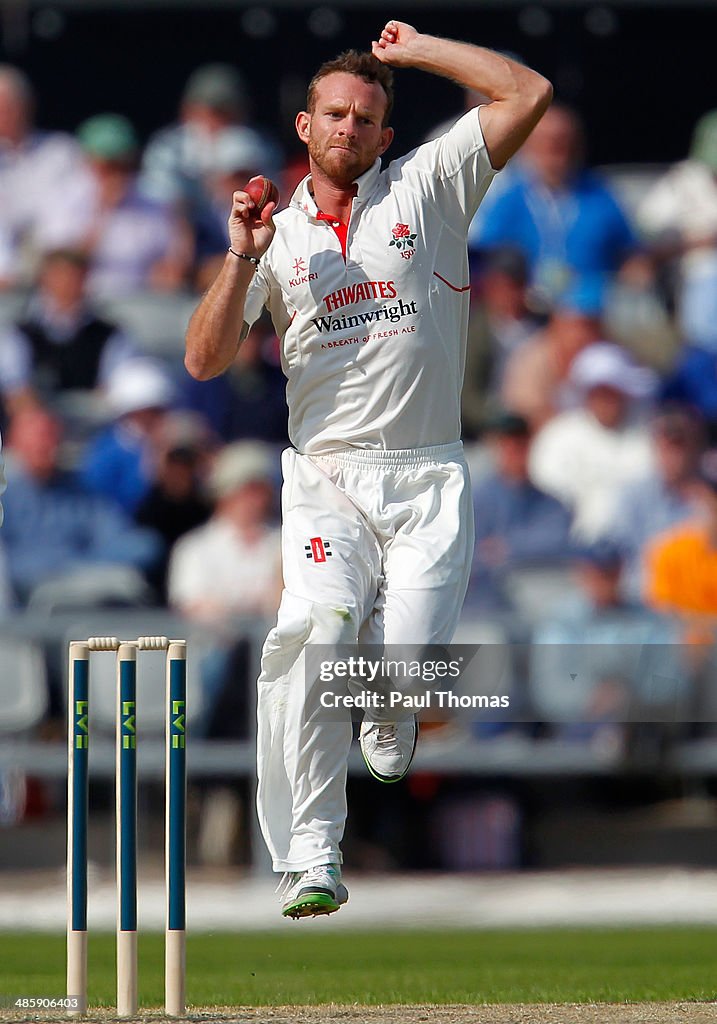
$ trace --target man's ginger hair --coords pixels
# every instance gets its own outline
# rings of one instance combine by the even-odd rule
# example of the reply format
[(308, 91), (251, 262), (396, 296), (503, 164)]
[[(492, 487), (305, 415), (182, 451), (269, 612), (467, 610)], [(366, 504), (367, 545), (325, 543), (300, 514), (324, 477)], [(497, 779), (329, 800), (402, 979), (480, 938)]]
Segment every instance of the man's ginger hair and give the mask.
[(339, 72), (357, 76), (370, 84), (377, 83), (382, 87), (386, 95), (386, 107), (382, 123), (384, 128), (388, 125), (393, 106), (394, 95), (393, 74), (391, 68), (385, 65), (370, 53), (348, 50), (320, 66), (310, 82), (307, 93), (307, 112), (313, 113), (316, 101), (316, 88), (319, 82), (328, 75)]

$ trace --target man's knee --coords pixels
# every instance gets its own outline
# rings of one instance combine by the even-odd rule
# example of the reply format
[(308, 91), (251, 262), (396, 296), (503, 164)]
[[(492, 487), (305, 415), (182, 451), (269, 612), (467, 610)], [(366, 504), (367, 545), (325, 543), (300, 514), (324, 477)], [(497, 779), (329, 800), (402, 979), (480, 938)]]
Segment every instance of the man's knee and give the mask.
[(296, 645), (302, 647), (306, 644), (330, 644), (355, 642), (358, 631), (358, 615), (356, 611), (344, 606), (335, 606), (313, 601), (285, 592), (279, 610), (276, 631), (279, 644), (283, 647)]

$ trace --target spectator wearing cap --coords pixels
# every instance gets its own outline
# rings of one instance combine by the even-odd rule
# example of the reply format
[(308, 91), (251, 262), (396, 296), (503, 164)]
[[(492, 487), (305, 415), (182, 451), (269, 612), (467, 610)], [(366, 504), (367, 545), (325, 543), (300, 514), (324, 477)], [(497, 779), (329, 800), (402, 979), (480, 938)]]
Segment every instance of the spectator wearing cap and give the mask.
[(506, 247), (493, 250), (482, 260), (474, 277), (469, 319), (465, 372), (462, 396), (462, 413), (463, 435), (465, 439), (474, 439), (480, 435), (491, 407), (498, 406), (507, 359), (537, 330), (540, 321), (529, 311), (526, 298), (527, 276), (527, 263), (521, 251), (515, 248)]
[(275, 523), (276, 461), (270, 448), (257, 442), (237, 442), (225, 447), (217, 457), (209, 478), (210, 490), (215, 503), (211, 518), (205, 525), (187, 534), (177, 542), (171, 556), (169, 590), (171, 603), (183, 613), (208, 625), (242, 615), (272, 615), (278, 606), (280, 553), (279, 533)]
[(112, 423), (94, 439), (88, 448), (81, 467), (82, 480), (89, 491), (102, 495), (118, 504), (128, 514), (132, 515), (151, 488), (156, 456), (156, 444), (168, 411), (175, 398), (175, 389), (162, 366), (147, 358), (137, 358), (118, 367), (109, 379), (106, 395), (108, 407), (113, 417)]
[(25, 315), (0, 331), (0, 388), (8, 414), (26, 402), (37, 401), (46, 405), (61, 405), (61, 399), (70, 392), (89, 391), (105, 385), (113, 371), (137, 354), (134, 342), (118, 327), (97, 314), (86, 294), (88, 256), (78, 250), (56, 250), (46, 254), (42, 261), (37, 288), (30, 298)]
[(513, 413), (501, 411), (488, 423), (486, 431), (495, 469), (475, 487), (473, 495), (476, 533), (476, 545), (467, 601), (475, 605), (498, 608), (505, 604), (502, 585), (506, 573), (517, 568), (560, 563), (570, 555), (570, 513), (559, 501), (537, 488), (529, 479), (527, 468), (531, 434), (527, 420)]
[(145, 290), (175, 290), (184, 282), (192, 256), (192, 246), (188, 229), (167, 205), (145, 195), (138, 186), (137, 169), (140, 145), (132, 124), (124, 116), (108, 113), (94, 116), (80, 125), (76, 135), (86, 159), (86, 172), (78, 176), (64, 202), (50, 205), (43, 234), (45, 245), (81, 247), (90, 255), (91, 266), (88, 287), (91, 295), (105, 299), (123, 296)]
[(180, 538), (172, 550), (169, 569), (168, 590), (170, 605), (189, 619), (201, 625), (214, 645), (214, 653), (203, 667), (203, 678), (207, 693), (209, 714), (225, 685), (232, 650), (238, 638), (238, 625), (244, 617), (275, 617), (281, 590), (281, 556), (280, 533), (275, 521), (277, 463), (271, 449), (257, 442), (237, 442), (224, 448), (217, 457), (209, 479), (210, 490), (215, 502), (214, 511), (206, 524)]
[(650, 425), (650, 436), (653, 453), (653, 469), (648, 473), (624, 484), (617, 493), (614, 511), (603, 534), (619, 547), (625, 561), (621, 583), (623, 592), (632, 601), (641, 601), (644, 588), (642, 574), (644, 549), (653, 537), (693, 517), (698, 468), (705, 441), (704, 423), (692, 409), (668, 406), (656, 414)]
[(638, 222), (650, 240), (656, 256), (675, 270), (677, 275), (677, 302), (682, 333), (689, 345), (717, 355), (717, 110), (712, 110), (701, 117), (695, 126), (688, 157), (671, 167), (647, 194), (638, 210)]
[(518, 180), (502, 194), (488, 212), (479, 233), (478, 244), (481, 248), (509, 245), (518, 245), (527, 256), (533, 288), (549, 305), (560, 297), (577, 276), (597, 274), (605, 276), (615, 273), (636, 248), (636, 238), (630, 225), (612, 193), (598, 177), (583, 168), (585, 134), (577, 114), (565, 106), (554, 104), (543, 117), (521, 150), (521, 171)]
[(695, 486), (696, 512), (691, 520), (677, 525), (653, 539), (646, 552), (645, 567), (645, 597), (648, 604), (659, 611), (675, 615), (687, 622), (689, 638), (714, 641), (717, 622), (717, 452), (709, 451), (702, 456)]
[(538, 330), (514, 351), (506, 362), (502, 385), (502, 404), (527, 418), (533, 430), (540, 427), (567, 404), (570, 369), (573, 361), (580, 351), (603, 338), (601, 317), (604, 303), (605, 282), (601, 276), (588, 275), (574, 281), (556, 304), (545, 327)]
[[(42, 242), (45, 220), (52, 205), (62, 201), (67, 188), (82, 168), (82, 155), (76, 141), (65, 133), (40, 131), (33, 126), (34, 96), (31, 82), (17, 67), (0, 63), (0, 287), (25, 284), (33, 279), (39, 253), (47, 247)], [(48, 203), (48, 196), (52, 196), (52, 203)]]
[(143, 570), (150, 568), (160, 553), (161, 541), (152, 531), (139, 528), (112, 503), (97, 495), (89, 494), (76, 473), (62, 470), (60, 459), (63, 426), (58, 418), (40, 406), (23, 408), (13, 416), (8, 430), (7, 463), (8, 488), (4, 496), (5, 518), (2, 531), (11, 579), (18, 600), (23, 604), (39, 584), (62, 577), (68, 577), (90, 566), (121, 565)]
[(209, 286), (220, 268), (230, 242), (228, 230), (228, 212), (231, 208), (234, 192), (244, 187), (248, 180), (258, 174), (268, 174), (274, 162), (272, 150), (256, 132), (244, 126), (229, 126), (219, 134), (211, 151), (211, 164), (202, 176), (201, 183), (207, 201), (206, 205), (195, 211), (194, 219), (195, 235), (197, 244), (196, 257), (198, 266), (197, 285), (202, 289)]
[(582, 542), (592, 542), (605, 533), (612, 516), (616, 494), (624, 483), (651, 471), (653, 455), (645, 419), (645, 404), (655, 390), (656, 380), (652, 371), (638, 365), (619, 346), (606, 342), (598, 342), (583, 350), (573, 362), (569, 380), (580, 403), (577, 407), (560, 413), (542, 427), (535, 437), (529, 458), (529, 472), (534, 483), (566, 504), (574, 514), (574, 535)]
[(145, 151), (142, 169), (142, 183), (147, 192), (159, 200), (175, 204), (189, 212), (198, 210), (206, 204), (205, 177), (216, 169), (218, 155), (222, 151), (224, 131), (231, 128), (235, 141), (240, 130), (243, 145), (267, 159), (261, 172), (271, 176), (277, 165), (277, 153), (264, 134), (248, 126), (248, 99), (244, 83), (237, 69), (231, 65), (215, 63), (200, 66), (189, 76), (182, 95), (178, 122), (160, 130), (151, 137)]

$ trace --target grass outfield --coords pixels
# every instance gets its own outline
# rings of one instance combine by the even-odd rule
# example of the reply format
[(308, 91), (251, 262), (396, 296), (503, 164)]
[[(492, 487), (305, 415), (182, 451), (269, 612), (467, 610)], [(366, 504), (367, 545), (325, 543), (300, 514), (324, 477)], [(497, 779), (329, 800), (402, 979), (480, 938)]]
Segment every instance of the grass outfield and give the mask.
[[(713, 1001), (717, 993), (714, 965), (717, 959), (717, 929), (703, 928), (601, 929), (561, 929), (513, 931), (387, 932), (382, 933), (313, 931), (311, 921), (287, 925), (286, 934), (269, 933), (189, 935), (187, 954), (187, 1002), (194, 1007), (350, 1004), (570, 1003), (660, 1001)], [(3, 995), (58, 996), (64, 994), (65, 948), (64, 937), (30, 933), (0, 934), (0, 958)], [(91, 1006), (113, 1006), (115, 999), (114, 936), (103, 934), (90, 936), (89, 997)], [(158, 1007), (163, 1003), (163, 935), (143, 933), (139, 940), (141, 1006)]]

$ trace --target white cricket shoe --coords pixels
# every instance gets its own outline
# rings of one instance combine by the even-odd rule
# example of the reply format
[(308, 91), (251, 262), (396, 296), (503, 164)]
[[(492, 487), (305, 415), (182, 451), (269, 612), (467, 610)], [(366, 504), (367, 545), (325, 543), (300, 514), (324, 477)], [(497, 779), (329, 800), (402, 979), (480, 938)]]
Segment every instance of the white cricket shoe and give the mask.
[(418, 734), (418, 723), (415, 716), (405, 721), (385, 723), (363, 720), (360, 731), (360, 745), (363, 757), (369, 772), (379, 781), (390, 783), (398, 781), (404, 777), (409, 770), (415, 751)]
[(311, 916), (332, 914), (348, 901), (348, 891), (341, 881), (341, 870), (337, 864), (325, 864), (300, 872), (291, 872), (284, 874), (277, 891), (281, 891), (283, 916), (296, 919)]

